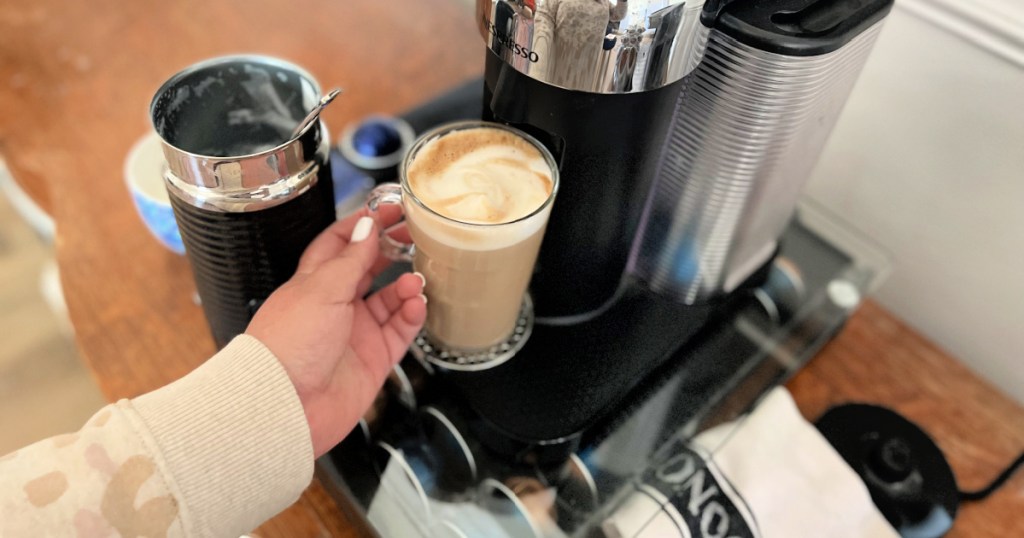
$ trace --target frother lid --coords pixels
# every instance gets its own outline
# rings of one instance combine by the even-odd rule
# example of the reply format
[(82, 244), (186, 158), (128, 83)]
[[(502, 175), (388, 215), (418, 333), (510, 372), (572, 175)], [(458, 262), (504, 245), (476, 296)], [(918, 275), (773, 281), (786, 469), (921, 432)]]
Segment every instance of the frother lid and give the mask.
[(817, 56), (838, 50), (867, 29), (885, 17), (893, 5), (893, 0), (777, 0), (769, 2), (760, 0), (708, 0), (701, 18), (704, 25), (715, 29), (751, 47), (768, 52), (788, 56)]

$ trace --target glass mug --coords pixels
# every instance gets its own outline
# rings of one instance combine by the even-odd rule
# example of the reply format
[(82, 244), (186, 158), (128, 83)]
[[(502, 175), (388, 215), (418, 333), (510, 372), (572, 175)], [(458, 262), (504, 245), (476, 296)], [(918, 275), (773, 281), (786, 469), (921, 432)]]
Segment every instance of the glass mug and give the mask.
[[(381, 204), (400, 205), (412, 244), (399, 243), (385, 232), (382, 236), (382, 249), (389, 258), (413, 262), (414, 269), (425, 276), (428, 313), (425, 328), (430, 344), (447, 352), (462, 354), (486, 353), (509, 339), (515, 330), (521, 311), (527, 300), (525, 296), (558, 186), (558, 168), (550, 152), (534, 138), (516, 129), (504, 125), (480, 121), (463, 121), (442, 125), (422, 135), (411, 147), (399, 168), (399, 183), (382, 183), (369, 194), (366, 206), (373, 216)], [(473, 140), (472, 132), (478, 129), (480, 139), (487, 138), (490, 128), (513, 134), (518, 144), (526, 143), (538, 151), (549, 172), (550, 190), (541, 204), (526, 215), (506, 222), (480, 223), (466, 222), (443, 215), (418, 197), (410, 183), (410, 170), (418, 158), (437, 158), (423, 166), (445, 167), (444, 151), (432, 151), (429, 157), (420, 157), (421, 151), (431, 143), (460, 131), (460, 140)]]

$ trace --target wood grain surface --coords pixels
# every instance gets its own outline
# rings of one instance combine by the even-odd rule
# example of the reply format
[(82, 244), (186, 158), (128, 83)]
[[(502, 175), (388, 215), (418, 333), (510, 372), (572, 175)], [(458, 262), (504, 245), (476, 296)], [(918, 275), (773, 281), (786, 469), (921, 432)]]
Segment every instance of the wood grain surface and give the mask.
[[(484, 49), (473, 25), (468, 1), (376, 2), (372, 0), (134, 1), (99, 0), (88, 2), (42, 0), (31, 2), (0, 1), (0, 151), (18, 182), (57, 222), (57, 255), (69, 309), (82, 355), (104, 395), (111, 400), (144, 393), (186, 374), (215, 350), (200, 309), (192, 300), (194, 288), (186, 260), (162, 249), (139, 222), (124, 184), (121, 165), (131, 145), (149, 129), (147, 109), (154, 90), (175, 71), (206, 57), (237, 52), (257, 52), (283, 57), (306, 67), (325, 87), (342, 86), (347, 91), (324, 115), (334, 135), (348, 122), (374, 112), (397, 113), (481, 72)], [(1024, 411), (878, 306), (869, 302), (855, 315), (844, 332), (789, 384), (803, 413), (812, 420), (832, 404), (851, 400), (877, 402), (896, 408), (930, 432), (949, 457), (963, 488), (980, 487), (1024, 448)], [(371, 536), (351, 506), (337, 506), (316, 481), (298, 503), (256, 531), (262, 537)], [(988, 501), (962, 509), (953, 536), (1024, 536), (1024, 477), (1018, 476)]]

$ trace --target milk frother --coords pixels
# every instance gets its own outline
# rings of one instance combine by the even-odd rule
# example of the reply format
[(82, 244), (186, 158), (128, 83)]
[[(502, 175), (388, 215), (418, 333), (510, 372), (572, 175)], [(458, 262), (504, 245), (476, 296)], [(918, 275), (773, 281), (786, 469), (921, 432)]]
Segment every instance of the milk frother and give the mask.
[(333, 189), (328, 159), (329, 139), (323, 124), (315, 120), (293, 137), (292, 131), (320, 102), (320, 88), (313, 77), (297, 66), (274, 58), (258, 56), (229, 56), (198, 63), (171, 77), (157, 92), (149, 109), (154, 128), (163, 141), (163, 152), (169, 166), (164, 177), (205, 313), (217, 345), (222, 347), (243, 330), (269, 294), (293, 275), (304, 248), (334, 220)]

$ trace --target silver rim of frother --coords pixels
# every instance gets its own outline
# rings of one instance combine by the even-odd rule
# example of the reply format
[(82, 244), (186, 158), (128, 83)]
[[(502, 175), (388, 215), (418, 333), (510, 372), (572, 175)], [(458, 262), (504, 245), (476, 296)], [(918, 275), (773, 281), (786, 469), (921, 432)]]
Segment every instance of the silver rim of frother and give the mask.
[(515, 326), (510, 336), (505, 340), (484, 351), (473, 353), (463, 353), (448, 350), (432, 341), (425, 330), (421, 331), (412, 344), (410, 350), (417, 359), (424, 360), (440, 368), (458, 371), (481, 371), (499, 366), (510, 359), (521, 350), (531, 335), (534, 321), (532, 300), (527, 292), (524, 297)]
[(244, 154), (225, 156), (204, 155), (168, 133), (164, 122), (180, 123), (168, 109), (174, 90), (197, 74), (235, 64), (264, 67), (296, 77), (304, 112), (308, 90), (311, 109), (321, 97), (320, 85), (308, 71), (290, 62), (275, 57), (256, 55), (234, 55), (213, 58), (191, 65), (169, 78), (155, 94), (150, 104), (150, 121), (161, 142), (168, 168), (164, 175), (165, 184), (171, 196), (191, 205), (213, 211), (237, 213), (257, 211), (282, 204), (305, 192), (320, 180), (320, 170), (327, 162), (330, 148), (329, 135), (322, 121), (313, 122), (296, 136), (292, 136), (272, 147)]

